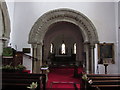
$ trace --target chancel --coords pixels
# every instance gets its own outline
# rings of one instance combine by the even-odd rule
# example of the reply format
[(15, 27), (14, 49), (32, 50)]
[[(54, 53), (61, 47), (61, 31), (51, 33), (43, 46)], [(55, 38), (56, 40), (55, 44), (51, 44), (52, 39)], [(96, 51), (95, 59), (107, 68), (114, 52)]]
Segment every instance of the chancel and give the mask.
[(86, 90), (111, 90), (120, 88), (120, 59), (120, 2), (116, 1), (108, 2), (108, 0), (92, 2), (84, 2), (72, 0), (68, 2), (69, 1), (63, 0), (59, 1), (53, 1), (45, 2), (41, 0), (31, 2), (27, 0), (22, 2), (13, 1), (11, 2), (8, 0), (2, 0), (0, 3), (0, 62), (0, 66), (2, 67), (1, 80), (2, 84), (0, 88), (2, 90), (28, 90), (32, 90), (63, 89)]

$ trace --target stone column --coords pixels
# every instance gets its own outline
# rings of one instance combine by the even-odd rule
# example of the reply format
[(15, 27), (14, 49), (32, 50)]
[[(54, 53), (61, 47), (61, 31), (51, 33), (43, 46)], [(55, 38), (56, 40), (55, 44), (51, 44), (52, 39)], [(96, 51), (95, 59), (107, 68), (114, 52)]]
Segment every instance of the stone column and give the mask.
[(94, 51), (95, 45), (90, 45), (90, 61), (91, 59), (90, 64), (90, 73), (95, 73), (95, 62), (94, 59), (95, 61), (94, 56)]
[(86, 57), (85, 65), (86, 69), (85, 67), (86, 71), (86, 73), (89, 74), (90, 70), (89, 72), (90, 68), (90, 63), (89, 59), (90, 61), (89, 56), (89, 44), (86, 43), (84, 44), (86, 56), (85, 59)]
[(34, 44), (32, 45), (33, 51), (33, 56), (32, 54), (33, 58), (32, 65), (32, 69), (33, 73), (40, 73), (40, 68), (42, 65), (42, 44)]
[(32, 72), (35, 73), (36, 73), (36, 66), (37, 56), (36, 58), (37, 52), (37, 45), (36, 44), (32, 44), (32, 50), (33, 48), (32, 54), (32, 58), (33, 56), (32, 61)]
[(37, 58), (36, 69), (37, 73), (41, 73), (40, 68), (42, 65), (42, 44), (38, 44), (37, 47)]

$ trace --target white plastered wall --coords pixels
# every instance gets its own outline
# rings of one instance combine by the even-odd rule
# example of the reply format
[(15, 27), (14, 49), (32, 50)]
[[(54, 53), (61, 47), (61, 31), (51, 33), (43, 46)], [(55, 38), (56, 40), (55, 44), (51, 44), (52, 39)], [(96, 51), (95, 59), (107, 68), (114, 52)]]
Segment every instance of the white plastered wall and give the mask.
[(120, 74), (120, 1), (118, 4), (118, 29), (117, 27), (118, 31), (118, 63), (119, 65), (118, 64), (119, 68), (118, 69)]

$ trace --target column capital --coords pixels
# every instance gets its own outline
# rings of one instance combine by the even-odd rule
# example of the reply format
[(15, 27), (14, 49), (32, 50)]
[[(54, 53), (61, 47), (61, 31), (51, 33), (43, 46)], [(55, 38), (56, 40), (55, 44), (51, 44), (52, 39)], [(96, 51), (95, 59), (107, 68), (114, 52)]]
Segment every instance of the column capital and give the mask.
[(84, 42), (84, 45), (90, 45), (90, 42)]
[(37, 44), (32, 44), (32, 48), (37, 48)]
[(38, 46), (42, 46), (44, 44), (42, 43), (34, 43), (36, 44), (32, 44), (32, 48), (37, 48)]

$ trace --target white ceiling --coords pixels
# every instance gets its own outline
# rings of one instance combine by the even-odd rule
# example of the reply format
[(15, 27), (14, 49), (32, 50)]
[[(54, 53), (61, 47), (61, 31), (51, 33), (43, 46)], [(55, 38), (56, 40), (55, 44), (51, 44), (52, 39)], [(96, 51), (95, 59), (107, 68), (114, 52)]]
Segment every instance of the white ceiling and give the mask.
[[(120, 1), (120, 0), (5, 0), (7, 2), (116, 2)], [(4, 1), (4, 0), (3, 0), (3, 1)]]

